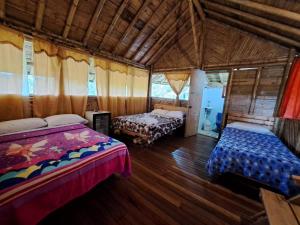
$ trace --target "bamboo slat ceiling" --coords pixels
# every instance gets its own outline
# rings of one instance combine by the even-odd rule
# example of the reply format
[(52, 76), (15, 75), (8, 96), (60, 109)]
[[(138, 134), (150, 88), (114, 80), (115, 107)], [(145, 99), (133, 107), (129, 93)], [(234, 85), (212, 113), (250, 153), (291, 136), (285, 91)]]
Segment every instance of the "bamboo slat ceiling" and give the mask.
[(201, 41), (196, 40), (197, 32), (203, 32), (202, 23), (208, 17), (230, 25), (256, 34), (286, 46), (300, 48), (300, 2), (296, 0), (206, 0), (77, 0), (0, 0), (0, 18), (1, 22), (27, 33), (47, 38), (72, 47), (84, 49), (90, 53), (104, 56), (123, 62), (140, 66), (151, 65), (168, 49), (179, 39), (186, 35), (188, 31), (193, 30), (194, 42), (194, 48), (201, 50)]

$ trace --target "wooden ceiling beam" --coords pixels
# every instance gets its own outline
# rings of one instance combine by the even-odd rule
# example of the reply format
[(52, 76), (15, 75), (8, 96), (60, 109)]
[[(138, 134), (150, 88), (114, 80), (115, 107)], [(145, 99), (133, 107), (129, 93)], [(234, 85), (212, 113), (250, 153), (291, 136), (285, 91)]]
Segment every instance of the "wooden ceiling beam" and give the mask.
[(196, 29), (195, 24), (194, 11), (193, 4), (192, 0), (189, 0), (189, 5), (190, 19), (192, 28), (193, 36), (194, 50), (195, 48), (196, 61), (198, 67), (200, 64), (199, 52), (198, 47), (198, 41)]
[[(167, 22), (176, 11), (181, 5), (181, 1), (178, 1), (178, 2), (174, 8), (167, 14), (161, 22), (150, 35), (147, 39), (142, 42), (139, 47), (136, 51), (136, 52), (133, 57), (130, 58), (133, 60), (138, 60), (137, 57), (140, 51), (148, 41), (155, 37), (155, 35), (157, 35), (159, 31)], [(128, 51), (125, 55), (126, 58), (126, 56), (129, 52)], [(127, 50), (129, 51), (131, 47), (130, 45), (130, 48)]]
[[(151, 56), (151, 51), (152, 53), (154, 49), (158, 47), (158, 46), (169, 34), (172, 30), (176, 29), (176, 27), (178, 24), (178, 18), (164, 33), (151, 47), (151, 48), (146, 51), (143, 56), (140, 60), (139, 63), (144, 62), (147, 55), (150, 54), (150, 58), (156, 53), (154, 52)], [(181, 16), (183, 17), (189, 12), (188, 9), (186, 9)], [(177, 31), (176, 31), (172, 35), (177, 34)]]
[(123, 63), (129, 65), (141, 68), (146, 68), (144, 65), (134, 62), (125, 58), (113, 55), (109, 52), (105, 51), (95, 51), (95, 49), (88, 48), (84, 46), (82, 42), (77, 41), (66, 38), (64, 38), (60, 35), (58, 35), (52, 32), (46, 31), (41, 31), (36, 29), (30, 25), (20, 21), (6, 17), (3, 21), (0, 21), (0, 24), (2, 24), (25, 34), (31, 36), (38, 37), (42, 39), (58, 45), (61, 46), (73, 49), (84, 52), (86, 54), (92, 55), (95, 56), (102, 57), (113, 60), (117, 62)]
[[(144, 64), (149, 65), (150, 65), (154, 63), (160, 58), (162, 54), (165, 54), (163, 53), (167, 51), (162, 51), (168, 46), (176, 37), (178, 32), (175, 32), (172, 36), (168, 38), (168, 39), (158, 50), (158, 52), (157, 50), (153, 56), (152, 54), (152, 57)], [(189, 19), (184, 22), (184, 24), (180, 27), (184, 27), (191, 22), (190, 21)], [(179, 41), (184, 36), (189, 32), (187, 32), (187, 33), (183, 35), (183, 36), (178, 38)]]
[[(128, 57), (128, 55), (132, 48), (136, 42), (138, 39), (139, 41), (140, 36), (144, 33), (151, 23), (154, 18), (155, 18), (157, 14), (156, 13), (160, 11), (163, 6), (166, 1), (167, 3), (167, 0), (163, 0), (152, 15), (151, 16), (150, 18), (139, 33), (129, 45), (129, 47), (127, 49), (125, 55), (124, 53), (124, 57)], [(143, 45), (142, 43), (141, 45)]]
[(122, 36), (118, 43), (113, 50), (113, 54), (115, 54), (118, 49), (119, 45), (125, 40), (128, 35), (132, 30), (137, 21), (140, 16), (144, 11), (144, 10), (148, 5), (150, 1), (151, 3), (151, 0), (146, 0), (139, 9), (137, 13), (135, 15), (133, 19), (128, 26)]
[(233, 26), (246, 31), (263, 37), (272, 40), (276, 42), (287, 46), (292, 47), (300, 48), (300, 42), (291, 39), (280, 35), (262, 28), (257, 27), (253, 25), (243, 22), (213, 11), (205, 9), (205, 12), (212, 18), (214, 18), (223, 23), (232, 25)]
[(289, 34), (293, 36), (296, 36), (299, 40), (300, 38), (300, 29), (287, 25), (267, 19), (239, 10), (229, 7), (211, 2), (207, 1), (205, 1), (205, 5), (207, 9), (211, 10), (216, 11), (223, 14), (223, 12), (226, 13), (241, 17), (242, 18), (248, 23), (252, 23), (254, 25), (260, 25), (266, 28), (272, 28), (275, 30), (281, 31), (282, 33)]
[(124, 10), (126, 6), (129, 1), (130, 0), (123, 0), (123, 1), (117, 12), (114, 17), (111, 23), (104, 36), (99, 45), (98, 49), (102, 49), (103, 47), (104, 42), (108, 36), (110, 36), (116, 24)]
[(0, 19), (4, 19), (5, 17), (5, 0), (0, 0)]
[(199, 15), (201, 20), (204, 21), (206, 17), (200, 2), (198, 1), (200, 0), (193, 0), (193, 3)]
[(36, 18), (35, 23), (35, 27), (37, 30), (41, 30), (42, 24), (45, 8), (45, 0), (39, 0), (37, 10)]
[(66, 22), (65, 27), (63, 33), (63, 37), (66, 38), (67, 38), (68, 35), (71, 28), (71, 27), (74, 17), (76, 11), (78, 6), (79, 0), (73, 0), (73, 1), (70, 8)]
[(99, 0), (97, 6), (95, 10), (92, 18), (89, 25), (84, 38), (83, 41), (84, 45), (87, 45), (88, 40), (92, 32), (92, 31), (97, 23), (98, 20), (103, 8), (106, 1), (107, 0)]
[(226, 2), (237, 4), (243, 7), (258, 11), (281, 18), (291, 20), (296, 22), (300, 22), (300, 14), (299, 14), (295, 12), (279, 8), (265, 4), (258, 3), (253, 1), (245, 0), (226, 0)]

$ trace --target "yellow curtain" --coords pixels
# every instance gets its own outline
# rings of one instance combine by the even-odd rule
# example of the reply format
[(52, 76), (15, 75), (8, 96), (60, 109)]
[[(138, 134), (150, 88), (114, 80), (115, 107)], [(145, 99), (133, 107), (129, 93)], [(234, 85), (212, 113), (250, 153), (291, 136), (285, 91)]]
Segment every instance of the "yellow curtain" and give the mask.
[(53, 44), (36, 39), (33, 40), (34, 52), (34, 77), (35, 75), (34, 84), (33, 109), (34, 116), (41, 117), (46, 117), (52, 115), (58, 114), (58, 103), (60, 87), (59, 88), (60, 83), (61, 61), (59, 57), (57, 57), (58, 48)]
[[(87, 103), (88, 87), (87, 83), (88, 81), (88, 64), (85, 60), (83, 61), (75, 61), (73, 57), (68, 57), (62, 60), (61, 79), (61, 91), (60, 104), (59, 102), (60, 108), (60, 113), (72, 113), (77, 114), (83, 116), (85, 112)], [(81, 57), (84, 58), (84, 55)]]
[(0, 121), (10, 120), (15, 119), (19, 119), (24, 117), (24, 108), (22, 96), (23, 60), (23, 44), (24, 40), (23, 36), (19, 33), (3, 27), (1, 25), (0, 30), (0, 107)]
[(95, 68), (96, 78), (97, 96), (98, 106), (100, 110), (106, 111), (109, 110), (109, 104), (108, 106), (109, 100), (109, 69), (108, 71), (109, 65), (109, 61), (108, 61), (104, 59), (95, 59)]
[(179, 96), (189, 78), (190, 74), (189, 72), (185, 72), (179, 71), (181, 72), (169, 72), (165, 74), (166, 78), (172, 89), (175, 92), (176, 96), (176, 103), (178, 106), (179, 102)]

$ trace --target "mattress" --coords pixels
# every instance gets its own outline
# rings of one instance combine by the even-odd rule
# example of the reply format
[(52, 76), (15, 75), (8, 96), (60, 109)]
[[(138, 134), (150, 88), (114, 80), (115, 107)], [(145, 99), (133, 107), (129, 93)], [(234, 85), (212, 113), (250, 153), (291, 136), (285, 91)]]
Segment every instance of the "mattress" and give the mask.
[(113, 119), (113, 130), (124, 130), (136, 133), (138, 135), (146, 137), (149, 144), (161, 137), (172, 132), (183, 125), (183, 119), (175, 117), (166, 116), (150, 113), (139, 114), (126, 116), (120, 116)]
[(114, 139), (92, 130), (80, 124), (67, 126), (52, 128), (3, 136), (0, 137), (0, 224), (22, 224), (27, 225), (36, 224), (49, 213), (62, 206), (71, 200), (85, 193), (91, 189), (96, 185), (114, 173), (118, 173), (128, 177), (131, 173), (131, 167), (129, 155), (126, 145)]

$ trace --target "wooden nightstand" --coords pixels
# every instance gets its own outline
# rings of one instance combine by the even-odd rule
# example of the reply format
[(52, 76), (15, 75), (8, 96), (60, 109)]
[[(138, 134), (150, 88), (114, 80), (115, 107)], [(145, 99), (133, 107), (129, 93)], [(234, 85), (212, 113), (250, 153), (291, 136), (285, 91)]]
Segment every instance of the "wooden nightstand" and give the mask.
[(110, 128), (111, 114), (110, 112), (106, 111), (95, 111), (97, 112), (91, 111), (86, 111), (85, 113), (85, 117), (88, 121), (88, 126), (92, 129), (98, 132), (102, 133), (106, 135), (109, 135)]

